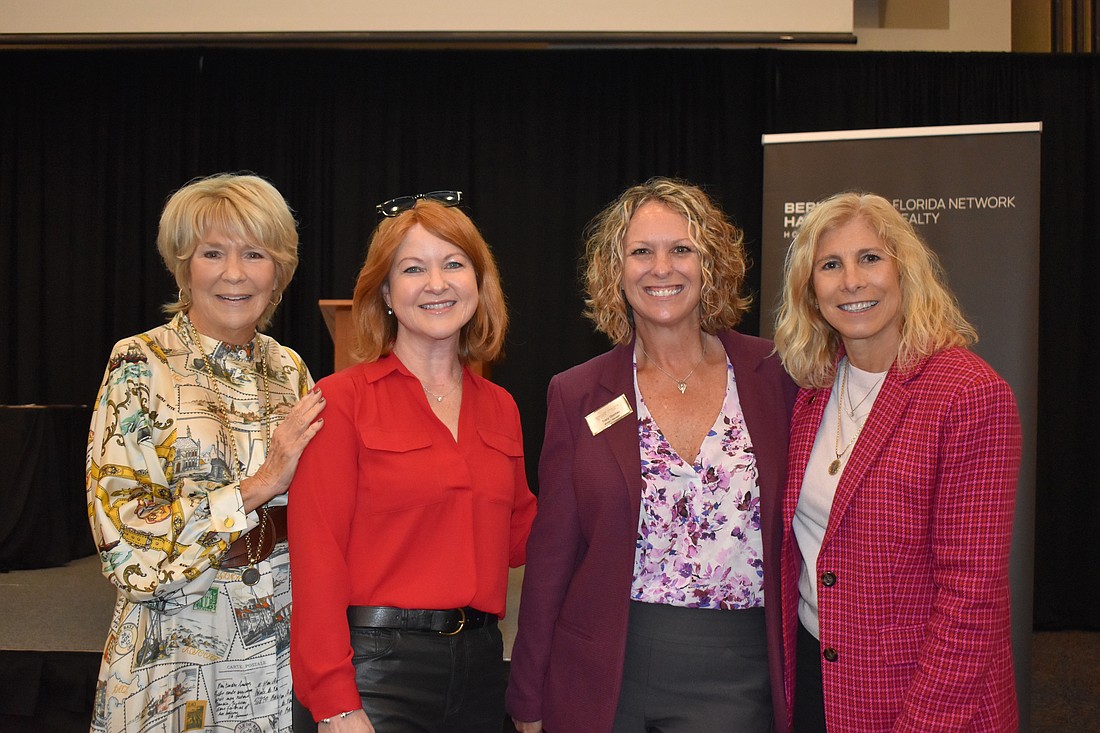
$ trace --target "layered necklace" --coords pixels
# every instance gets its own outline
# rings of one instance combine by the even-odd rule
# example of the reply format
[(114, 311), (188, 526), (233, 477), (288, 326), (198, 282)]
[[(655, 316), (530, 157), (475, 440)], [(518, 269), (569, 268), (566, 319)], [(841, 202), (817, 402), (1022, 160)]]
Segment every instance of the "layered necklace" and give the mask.
[[(219, 386), (211, 356), (206, 353), (196, 329), (188, 316), (186, 320), (189, 333), (196, 347), (202, 355), (205, 369), (216, 397), (215, 407), (230, 450), (230, 477), (235, 481), (239, 478), (239, 458), (235, 439), (229, 418), (229, 413)], [(255, 549), (251, 542), (251, 531), (245, 534), (244, 539), (248, 564), (241, 572), (241, 580), (247, 585), (252, 586), (259, 582), (261, 575), (257, 567), (264, 545), (268, 521), (267, 509), (265, 505), (259, 509), (259, 538)], [(255, 341), (255, 366), (263, 394), (263, 403), (260, 414), (266, 456), (270, 446), (270, 429), (266, 417), (270, 410), (270, 400), (266, 348), (257, 334)]]
[[(845, 357), (841, 386), (836, 392), (838, 401), (837, 418), (837, 425), (834, 446), (835, 459), (828, 465), (828, 472), (830, 476), (834, 476), (841, 470), (843, 457), (858, 439), (869, 415), (864, 415), (862, 419), (856, 421), (856, 412), (876, 390), (886, 376), (884, 372), (858, 403), (852, 404), (851, 394), (848, 390), (850, 369), (850, 361)], [(850, 420), (858, 425), (855, 434), (841, 450), (840, 446), (841, 438), (842, 416), (844, 412), (848, 414)], [(847, 394), (850, 407), (845, 408), (844, 401), (845, 394)]]
[(704, 334), (701, 340), (702, 344), (702, 354), (700, 358), (688, 373), (683, 379), (678, 379), (659, 365), (647, 352), (643, 343), (640, 339), (638, 343), (643, 354), (649, 362), (661, 372), (675, 382), (681, 394), (685, 393), (688, 385), (687, 382), (694, 374), (705, 358), (706, 354), (706, 338)]
[[(846, 411), (852, 421), (857, 422), (856, 413), (861, 406), (876, 392), (876, 390), (885, 378), (887, 372), (883, 372), (872, 386), (868, 390), (861, 399), (853, 404), (853, 399), (850, 391), (845, 388), (845, 394), (848, 396), (849, 406)], [(849, 370), (848, 363), (846, 363), (846, 372)], [(851, 386), (849, 381), (847, 386)]]

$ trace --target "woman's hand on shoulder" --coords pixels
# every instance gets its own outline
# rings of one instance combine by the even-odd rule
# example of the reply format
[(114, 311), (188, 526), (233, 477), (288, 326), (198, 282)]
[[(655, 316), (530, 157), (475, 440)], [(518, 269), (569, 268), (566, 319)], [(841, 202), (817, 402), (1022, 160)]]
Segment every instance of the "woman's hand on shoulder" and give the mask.
[(543, 729), (542, 720), (529, 722), (520, 721), (513, 718), (512, 720), (515, 728), (518, 733), (542, 733)]
[(255, 475), (241, 481), (241, 491), (245, 511), (249, 512), (261, 506), (273, 497), (285, 493), (289, 487), (297, 467), (299, 459), (306, 446), (321, 429), (324, 421), (320, 416), (325, 406), (325, 400), (319, 389), (315, 388), (302, 397), (272, 433), (271, 442), (266, 459)]

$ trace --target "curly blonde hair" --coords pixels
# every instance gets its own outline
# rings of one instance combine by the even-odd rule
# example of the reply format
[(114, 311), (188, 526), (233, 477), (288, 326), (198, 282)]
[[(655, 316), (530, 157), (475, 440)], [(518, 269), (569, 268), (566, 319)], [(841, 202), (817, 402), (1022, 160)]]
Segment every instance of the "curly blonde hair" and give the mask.
[(963, 315), (957, 300), (947, 286), (944, 272), (938, 257), (919, 237), (910, 223), (886, 199), (871, 193), (844, 192), (833, 196), (817, 204), (804, 220), (787, 252), (781, 304), (777, 313), (774, 341), (782, 363), (795, 382), (804, 387), (821, 388), (831, 384), (834, 378), (838, 353), (842, 343), (840, 335), (821, 315), (813, 285), (814, 259), (818, 243), (828, 233), (856, 219), (863, 221), (877, 234), (889, 256), (895, 261), (900, 281), (902, 325), (897, 363), (903, 371), (920, 359), (950, 346), (970, 346), (978, 340), (977, 332)]
[(397, 335), (397, 319), (388, 313), (381, 287), (387, 282), (396, 252), (410, 229), (417, 224), (432, 234), (458, 247), (470, 260), (476, 274), (479, 300), (475, 313), (462, 328), (459, 337), (459, 359), (464, 364), (477, 361), (490, 362), (501, 357), (508, 320), (508, 314), (497, 266), (488, 245), (473, 222), (461, 209), (446, 206), (427, 199), (420, 199), (409, 209), (392, 218), (383, 219), (373, 233), (364, 265), (359, 273), (353, 296), (352, 319), (355, 335), (354, 356), (365, 361), (373, 361), (390, 353)]
[(743, 233), (702, 189), (685, 181), (655, 176), (642, 184), (628, 188), (593, 219), (585, 229), (586, 250), (584, 268), (586, 317), (615, 344), (629, 343), (634, 333), (633, 314), (622, 292), (623, 262), (623, 241), (632, 216), (643, 204), (653, 201), (663, 204), (686, 218), (690, 237), (700, 254), (702, 272), (701, 327), (707, 334), (734, 327), (751, 305), (751, 298), (740, 293), (748, 266)]

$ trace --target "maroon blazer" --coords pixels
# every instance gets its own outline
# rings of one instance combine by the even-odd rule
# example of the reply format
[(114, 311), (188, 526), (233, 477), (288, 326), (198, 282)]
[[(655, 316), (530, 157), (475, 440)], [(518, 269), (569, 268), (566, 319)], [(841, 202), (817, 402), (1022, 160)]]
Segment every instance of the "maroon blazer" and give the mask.
[[(837, 487), (817, 566), (826, 725), (831, 733), (1013, 733), (1018, 728), (1010, 634), (1008, 562), (1021, 440), (1017, 409), (1010, 388), (983, 360), (965, 349), (953, 348), (933, 354), (903, 374), (891, 367)], [(800, 391), (791, 427), (791, 460), (783, 514), (782, 574), (787, 694), (793, 704), (799, 576), (802, 559), (790, 528), (809, 457), (831, 389)]]
[[(516, 640), (513, 650), (506, 708), (514, 718), (526, 721), (542, 720), (547, 733), (603, 733), (611, 729), (621, 687), (641, 497), (643, 489), (632, 364), (633, 345), (623, 345), (555, 377), (549, 385), (547, 425), (539, 467), (539, 507), (529, 541)], [(783, 695), (778, 565), (782, 490), (786, 476), (789, 418), (796, 390), (774, 355), (770, 341), (729, 331), (718, 334), (733, 365), (740, 401), (757, 458), (764, 554), (764, 587), (772, 686), (778, 733), (786, 733)], [(624, 395), (636, 411), (593, 437), (584, 417), (619, 396)]]

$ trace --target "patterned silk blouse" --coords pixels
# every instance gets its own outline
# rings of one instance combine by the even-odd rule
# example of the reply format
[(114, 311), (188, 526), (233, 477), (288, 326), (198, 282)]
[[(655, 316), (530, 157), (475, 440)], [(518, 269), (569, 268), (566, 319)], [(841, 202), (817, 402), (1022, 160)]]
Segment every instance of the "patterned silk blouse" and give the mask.
[(642, 473), (645, 484), (642, 499), (631, 599), (636, 601), (708, 609), (743, 609), (763, 606), (761, 524), (756, 459), (740, 405), (732, 364), (727, 364), (727, 390), (722, 408), (692, 464), (687, 463), (671, 447), (644, 402), (637, 381), (637, 363), (634, 367)]
[[(190, 730), (263, 733), (288, 733), (292, 726), (288, 641), (291, 594), (287, 544), (278, 543), (270, 557), (255, 564), (261, 577), (253, 586), (243, 583), (240, 569), (218, 569), (217, 564), (240, 531), (258, 526), (257, 512), (244, 513), (238, 478), (252, 475), (264, 462), (270, 433), (313, 383), (298, 355), (262, 334), (246, 345), (228, 345), (203, 336), (194, 344), (186, 316), (177, 315), (167, 324), (114, 345), (92, 417), (87, 456), (87, 489), (92, 533), (100, 553), (103, 573), (118, 589), (118, 598), (104, 650), (91, 728), (94, 733), (155, 733)], [(233, 431), (228, 433), (219, 416), (220, 399)], [(210, 355), (212, 368), (207, 368), (202, 352)], [(258, 373), (266, 360), (265, 379)]]

